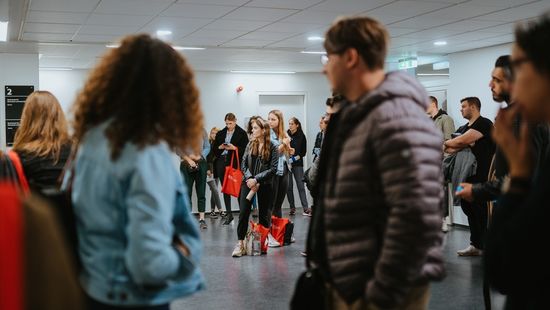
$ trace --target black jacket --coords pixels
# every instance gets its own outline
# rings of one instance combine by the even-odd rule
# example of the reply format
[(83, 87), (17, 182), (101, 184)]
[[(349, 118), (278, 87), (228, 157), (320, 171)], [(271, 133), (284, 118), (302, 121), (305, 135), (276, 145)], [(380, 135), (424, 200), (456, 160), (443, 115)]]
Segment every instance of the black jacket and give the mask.
[(300, 159), (292, 163), (293, 166), (303, 166), (303, 159), (306, 155), (307, 149), (307, 141), (303, 131), (299, 130), (298, 130), (293, 135), (288, 129), (287, 133), (291, 139), (290, 146), (295, 149), (294, 157), (295, 156), (300, 156)]
[(69, 143), (62, 146), (60, 153), (59, 159), (56, 163), (52, 156), (40, 157), (25, 152), (21, 152), (18, 154), (21, 160), (24, 172), (28, 180), (31, 189), (36, 190), (41, 190), (49, 188), (56, 188), (59, 184), (59, 178), (65, 166), (66, 162), (70, 155), (72, 145)]
[(255, 166), (253, 167), (251, 150), (249, 144), (246, 148), (243, 158), (241, 169), (244, 175), (243, 178), (243, 182), (251, 178), (255, 178), (260, 184), (271, 184), (272, 180), (275, 175), (277, 171), (278, 159), (279, 158), (276, 147), (270, 144), (271, 152), (269, 160), (265, 161), (261, 160), (261, 158), (257, 161)]
[[(509, 169), (507, 161), (498, 147), (497, 148), (495, 154), (493, 165), (496, 179), (481, 183), (474, 184), (472, 187), (472, 194), (476, 202), (484, 202), (496, 200), (501, 193), (502, 182), (505, 176), (508, 175)], [(550, 128), (548, 124), (540, 123), (531, 126), (531, 135), (530, 135), (533, 152), (535, 156), (535, 171), (540, 171), (545, 161), (541, 160), (545, 158), (549, 148), (550, 132)], [(514, 131), (518, 136), (522, 120), (518, 117), (514, 123)], [(537, 177), (536, 173), (533, 177)]]
[[(226, 166), (230, 165), (231, 156), (234, 151), (228, 151), (227, 157), (222, 156), (223, 150), (218, 147), (225, 142), (227, 131), (227, 126), (225, 128), (219, 131), (216, 135), (214, 142), (212, 146), (212, 151), (214, 149), (215, 161), (221, 160), (225, 160), (225, 164)], [(231, 144), (235, 145), (238, 149), (239, 160), (243, 161), (242, 160), (246, 147), (248, 143), (248, 137), (246, 133), (242, 128), (237, 125), (230, 141)], [(234, 167), (237, 168), (235, 163)]]
[[(547, 221), (550, 215), (550, 197), (548, 193), (550, 186), (550, 156), (547, 155), (543, 160), (543, 167), (539, 172), (539, 177), (533, 182), (529, 191), (524, 193), (510, 192), (501, 196), (494, 208), (491, 225), (488, 232), (486, 246), (484, 250), (485, 272), (492, 286), (515, 300), (519, 304), (509, 309), (546, 309), (548, 305), (547, 299), (550, 292), (550, 284), (548, 280), (550, 276), (550, 252), (541, 249), (548, 241), (548, 225)], [(529, 249), (527, 252), (517, 248)]]

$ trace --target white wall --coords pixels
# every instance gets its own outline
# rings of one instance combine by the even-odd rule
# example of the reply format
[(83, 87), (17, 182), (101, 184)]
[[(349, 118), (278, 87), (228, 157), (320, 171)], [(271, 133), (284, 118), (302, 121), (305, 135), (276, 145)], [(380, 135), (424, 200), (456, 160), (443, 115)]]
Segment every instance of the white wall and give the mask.
[(39, 74), (38, 72), (39, 62), (38, 54), (20, 54), (0, 53), (0, 123), (0, 149), (4, 150), (6, 146), (5, 133), (5, 85), (34, 85), (36, 91), (39, 86)]
[(39, 73), (40, 87), (41, 90), (47, 90), (51, 92), (56, 96), (67, 115), (69, 115), (70, 108), (74, 102), (78, 93), (83, 86), (89, 70), (56, 71), (40, 69)]
[(460, 113), (460, 99), (471, 96), (475, 96), (480, 98), (482, 105), (481, 114), (493, 121), (494, 121), (500, 105), (493, 101), (490, 89), (488, 85), (495, 62), (498, 57), (502, 55), (510, 54), (511, 50), (511, 44), (506, 44), (492, 47), (451, 54), (449, 56), (449, 64), (450, 82), (447, 95), (448, 99), (448, 114), (454, 118), (457, 127), (466, 123)]
[[(231, 112), (235, 113), (238, 119), (238, 124), (242, 127), (245, 117), (257, 114), (259, 105), (259, 95), (267, 93), (272, 94), (305, 94), (306, 114), (306, 120), (299, 120), (304, 124), (306, 134), (308, 138), (308, 147), (310, 151), (313, 147), (315, 136), (319, 130), (318, 125), (319, 118), (325, 111), (325, 102), (330, 93), (330, 88), (326, 79), (322, 74), (308, 73), (287, 75), (267, 74), (240, 74), (217, 72), (196, 72), (196, 83), (200, 90), (201, 99), (207, 130), (214, 126), (224, 127), (224, 117), (226, 113)], [(83, 86), (88, 74), (88, 70), (58, 71), (48, 71), (40, 70), (40, 89), (51, 91), (59, 100), (70, 118), (70, 109), (78, 92)], [(244, 85), (244, 90), (240, 93), (236, 93), (237, 85)], [(285, 115), (286, 121), (290, 117)]]

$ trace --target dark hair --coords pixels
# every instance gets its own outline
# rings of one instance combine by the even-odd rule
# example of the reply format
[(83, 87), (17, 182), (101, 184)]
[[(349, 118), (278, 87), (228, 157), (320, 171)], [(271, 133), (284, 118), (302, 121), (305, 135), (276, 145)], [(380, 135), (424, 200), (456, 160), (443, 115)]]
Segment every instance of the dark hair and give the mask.
[(153, 145), (164, 140), (171, 148), (190, 149), (199, 153), (203, 134), (203, 115), (199, 100), (199, 93), (194, 81), (194, 75), (184, 58), (169, 45), (146, 34), (139, 34), (125, 37), (118, 48), (110, 50), (92, 72), (75, 102), (74, 131), (75, 140), (80, 143), (85, 134), (92, 128), (109, 120), (105, 133), (112, 149), (111, 158), (116, 161), (127, 141), (133, 143), (140, 149), (148, 145)]
[(337, 94), (333, 94), (333, 96), (328, 98), (327, 97), (326, 104), (327, 106), (332, 107), (336, 104), (344, 100), (345, 98), (341, 95)]
[(465, 101), (468, 102), (469, 105), (475, 105), (480, 112), (481, 108), (481, 102), (479, 98), (477, 97), (466, 97), (460, 100), (461, 103)]
[(510, 55), (504, 55), (499, 57), (498, 57), (495, 63), (495, 68), (502, 68), (505, 74), (506, 79), (510, 80), (514, 80), (514, 75), (513, 68), (512, 68)]
[(433, 96), (429, 96), (429, 97), (431, 101), (431, 102), (435, 103), (436, 107), (438, 107), (438, 102), (437, 98)]
[(518, 25), (515, 30), (515, 39), (517, 46), (521, 48), (525, 53), (528, 59), (533, 63), (533, 67), (541, 73), (545, 75), (550, 76), (550, 15), (550, 11), (548, 11), (540, 16), (536, 21), (532, 21)]
[[(288, 120), (290, 121), (294, 121), (293, 122), (298, 125), (297, 133), (298, 132), (299, 132), (303, 134), (303, 131), (301, 123), (296, 117), (292, 117)], [(287, 129), (287, 133), (290, 134), (290, 128), (288, 131)]]
[(376, 20), (369, 17), (351, 17), (338, 20), (330, 27), (325, 36), (324, 47), (328, 54), (340, 54), (344, 52), (349, 48), (355, 48), (369, 69), (383, 69), (385, 60), (387, 53), (389, 41), (389, 36), (385, 26)]
[(235, 114), (231, 113), (227, 113), (225, 116), (224, 121), (236, 121), (236, 117)]

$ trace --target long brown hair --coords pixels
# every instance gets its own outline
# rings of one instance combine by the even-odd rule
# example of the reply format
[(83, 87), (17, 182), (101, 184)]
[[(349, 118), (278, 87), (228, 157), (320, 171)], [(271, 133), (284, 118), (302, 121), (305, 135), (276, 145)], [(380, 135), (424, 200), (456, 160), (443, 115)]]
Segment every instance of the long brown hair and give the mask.
[(26, 152), (39, 157), (52, 156), (56, 164), (59, 159), (62, 146), (70, 142), (67, 122), (64, 113), (58, 100), (53, 94), (47, 91), (36, 91), (27, 96), (22, 114), (20, 126), (16, 132), (14, 139), (13, 150), (17, 152)]
[(99, 65), (94, 69), (76, 100), (75, 109), (75, 137), (79, 144), (88, 130), (104, 122), (110, 121), (105, 132), (112, 150), (111, 157), (114, 160), (118, 158), (125, 143), (130, 142), (141, 148), (164, 141), (172, 148), (191, 149), (197, 153), (200, 151), (203, 134), (203, 115), (199, 101), (199, 93), (195, 85), (193, 73), (183, 57), (169, 45), (146, 34), (125, 37), (119, 47), (108, 52)]
[[(250, 142), (251, 152), (254, 155), (259, 155), (263, 161), (268, 161), (271, 156), (271, 148), (270, 131), (270, 127), (268, 123), (259, 117), (254, 119), (250, 121), (251, 128), (254, 123), (261, 128), (264, 132), (262, 136), (257, 139), (254, 139)], [(262, 143), (262, 148), (260, 151), (259, 146)]]
[(282, 140), (286, 137), (285, 135), (284, 124), (284, 120), (283, 113), (279, 110), (273, 110), (269, 112), (268, 115), (271, 114), (275, 115), (279, 121), (279, 123), (277, 128), (275, 131), (279, 140), (282, 142)]

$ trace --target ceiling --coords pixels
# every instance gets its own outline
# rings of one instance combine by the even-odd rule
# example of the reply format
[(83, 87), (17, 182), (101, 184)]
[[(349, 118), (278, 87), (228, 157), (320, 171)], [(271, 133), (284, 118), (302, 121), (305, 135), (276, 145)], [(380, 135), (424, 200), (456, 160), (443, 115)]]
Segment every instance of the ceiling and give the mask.
[[(419, 56), (421, 64), (439, 60), (449, 53), (511, 42), (513, 38), (513, 26), (515, 22), (531, 19), (550, 8), (550, 0), (301, 0), (1, 0), (9, 2), (10, 37), (8, 43), (0, 43), (0, 52), (37, 52), (41, 54), (40, 68), (63, 68), (84, 69), (92, 67), (106, 50), (105, 44), (115, 43), (124, 35), (143, 32), (154, 34), (158, 30), (170, 30), (173, 34), (167, 39), (177, 46), (205, 47), (205, 50), (183, 51), (196, 70), (213, 71), (246, 70), (280, 70), (302, 72), (319, 72), (321, 67), (318, 55), (304, 54), (300, 51), (322, 51), (322, 41), (308, 41), (309, 36), (322, 36), (336, 17), (344, 15), (373, 16), (387, 25), (392, 39), (388, 62), (395, 62), (400, 58), (410, 55)], [(448, 42), (446, 46), (433, 46), (438, 39)]]

